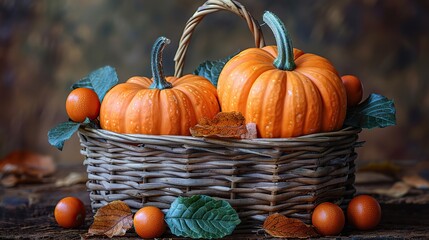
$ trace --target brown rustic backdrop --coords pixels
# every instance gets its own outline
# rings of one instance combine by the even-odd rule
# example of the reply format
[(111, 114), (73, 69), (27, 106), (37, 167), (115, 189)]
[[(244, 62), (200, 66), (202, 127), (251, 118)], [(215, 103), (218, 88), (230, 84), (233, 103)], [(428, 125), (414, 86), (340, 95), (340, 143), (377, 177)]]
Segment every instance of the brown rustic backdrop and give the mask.
[[(173, 57), (180, 36), (186, 21), (204, 0), (130, 0), (126, 1), (106, 0), (19, 0), (0, 0), (0, 157), (16, 149), (27, 149), (53, 155), (58, 163), (79, 163), (84, 159), (79, 153), (79, 144), (77, 135), (67, 142), (62, 153), (47, 143), (47, 133), (50, 128), (67, 119), (64, 103), (71, 84), (96, 68), (106, 65), (115, 67), (122, 82), (132, 75), (149, 75), (149, 56), (151, 45), (158, 36), (164, 35), (173, 41), (165, 51), (165, 70), (168, 75), (173, 73)], [(365, 86), (365, 97), (372, 92), (380, 93), (394, 100), (397, 108), (397, 126), (384, 129), (366, 130), (361, 134), (361, 139), (367, 142), (359, 151), (360, 161), (418, 160), (425, 161), (429, 155), (429, 2), (424, 0), (397, 0), (393, 1), (371, 0), (322, 1), (304, 0), (299, 1), (257, 0), (241, 0), (260, 23), (264, 10), (269, 10), (279, 15), (290, 31), (295, 46), (305, 51), (323, 55), (333, 62), (341, 74), (355, 74), (362, 78)], [(186, 63), (185, 72), (190, 72), (203, 60), (220, 58), (252, 45), (252, 38), (244, 22), (239, 18), (228, 13), (216, 13), (204, 19), (193, 38)], [(268, 43), (273, 44), (273, 39), (266, 25), (263, 29)]]

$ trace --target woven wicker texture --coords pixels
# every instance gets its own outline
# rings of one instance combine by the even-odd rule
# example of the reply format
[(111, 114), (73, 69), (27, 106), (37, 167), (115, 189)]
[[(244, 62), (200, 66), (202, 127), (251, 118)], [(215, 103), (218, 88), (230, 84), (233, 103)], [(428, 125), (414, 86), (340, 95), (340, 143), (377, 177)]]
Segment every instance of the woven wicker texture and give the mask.
[(153, 205), (165, 210), (176, 197), (203, 194), (227, 200), (236, 208), (242, 220), (251, 219), (262, 221), (270, 213), (278, 212), (291, 217), (296, 217), (308, 222), (313, 208), (320, 202), (333, 201), (346, 204), (353, 194), (355, 148), (359, 130), (350, 128), (335, 132), (314, 134), (296, 138), (276, 139), (235, 140), (227, 139), (209, 139), (179, 136), (125, 135), (98, 129), (81, 128), (79, 132), (82, 148), (81, 153), (85, 156), (89, 180), (87, 185), (94, 210), (114, 200), (123, 200), (135, 211), (147, 204)]
[(232, 0), (208, 0), (201, 6), (197, 10), (191, 18), (187, 22), (182, 35), (179, 42), (179, 46), (174, 58), (175, 64), (175, 76), (179, 77), (182, 75), (186, 53), (193, 33), (196, 27), (202, 20), (208, 14), (224, 10), (231, 12), (239, 16), (245, 20), (254, 38), (255, 46), (260, 48), (266, 45), (265, 44), (262, 32), (258, 23), (242, 4), (236, 1)]

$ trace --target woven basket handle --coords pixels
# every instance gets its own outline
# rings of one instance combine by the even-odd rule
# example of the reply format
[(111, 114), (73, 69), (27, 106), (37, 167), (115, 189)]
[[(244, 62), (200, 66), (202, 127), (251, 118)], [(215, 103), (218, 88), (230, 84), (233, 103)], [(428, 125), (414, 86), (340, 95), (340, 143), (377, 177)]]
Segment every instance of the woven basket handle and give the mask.
[(260, 48), (265, 46), (265, 44), (262, 32), (258, 23), (246, 9), (242, 4), (234, 0), (208, 0), (201, 6), (197, 10), (191, 18), (187, 22), (179, 43), (178, 49), (176, 53), (174, 58), (175, 64), (175, 76), (179, 77), (183, 74), (184, 61), (191, 37), (196, 27), (202, 20), (206, 15), (212, 13), (217, 12), (221, 10), (226, 10), (236, 14), (242, 18), (246, 21), (249, 28), (254, 37), (255, 46)]

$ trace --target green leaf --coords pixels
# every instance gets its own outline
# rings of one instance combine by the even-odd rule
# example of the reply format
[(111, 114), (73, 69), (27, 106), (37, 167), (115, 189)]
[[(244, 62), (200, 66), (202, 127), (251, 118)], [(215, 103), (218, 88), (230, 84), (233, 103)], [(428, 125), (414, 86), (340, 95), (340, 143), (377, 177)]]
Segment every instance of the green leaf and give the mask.
[(91, 122), (89, 118), (86, 118), (84, 122), (82, 123), (75, 122), (71, 121), (64, 122), (59, 124), (55, 127), (49, 130), (48, 135), (48, 140), (50, 144), (60, 150), (62, 150), (64, 145), (64, 142), (70, 138), (79, 128), (81, 124), (87, 125), (95, 123)]
[(377, 127), (382, 128), (390, 126), (396, 125), (396, 110), (394, 106), (394, 102), (381, 95), (377, 94), (371, 94), (367, 99), (357, 106), (352, 108), (348, 109), (344, 125), (357, 127), (370, 129)]
[(71, 121), (67, 121), (69, 122), (64, 122), (59, 124), (55, 127), (48, 131), (48, 140), (50, 144), (60, 150), (62, 150), (64, 145), (64, 142), (70, 138), (78, 129), (80, 125), (80, 123), (73, 122)]
[(99, 98), (99, 99), (101, 103), (106, 93), (114, 86), (118, 83), (118, 77), (116, 72), (114, 68), (109, 66), (105, 66), (94, 71), (89, 74), (89, 78), (94, 90), (97, 94)]
[(236, 55), (239, 53), (236, 53), (223, 59), (211, 61), (209, 60), (205, 61), (199, 65), (195, 71), (194, 70), (194, 75), (198, 75), (206, 78), (215, 86), (217, 86), (219, 76), (223, 68), (228, 61)]
[(165, 219), (172, 233), (177, 236), (205, 239), (220, 238), (231, 234), (237, 225), (241, 222), (237, 213), (226, 200), (216, 200), (208, 196), (202, 195), (195, 195), (191, 197), (178, 197), (172, 204), (165, 217)]
[(106, 93), (114, 86), (119, 82), (118, 77), (116, 72), (114, 68), (109, 66), (105, 66), (96, 70), (92, 72), (88, 75), (72, 85), (72, 89), (75, 89), (81, 87), (89, 88), (94, 90), (97, 94), (101, 103)]
[(81, 79), (77, 82), (72, 85), (71, 87), (72, 89), (81, 88), (86, 88), (93, 89), (91, 82), (88, 76), (85, 77)]

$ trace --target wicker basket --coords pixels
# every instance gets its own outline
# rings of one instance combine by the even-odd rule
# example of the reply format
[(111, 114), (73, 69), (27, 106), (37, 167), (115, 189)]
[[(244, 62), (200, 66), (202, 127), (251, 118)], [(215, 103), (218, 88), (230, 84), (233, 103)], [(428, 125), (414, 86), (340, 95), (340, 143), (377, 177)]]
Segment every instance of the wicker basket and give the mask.
[[(78, 132), (89, 178), (87, 186), (90, 193), (91, 205), (94, 211), (112, 201), (121, 200), (125, 202), (135, 211), (146, 205), (154, 205), (166, 211), (178, 196), (189, 196), (197, 194), (203, 194), (229, 201), (239, 214), (243, 224), (264, 220), (268, 214), (277, 212), (309, 222), (311, 218), (311, 212), (317, 204), (326, 201), (333, 201), (344, 207), (354, 194), (354, 161), (356, 157), (355, 149), (360, 129), (347, 128), (334, 132), (313, 134), (295, 138), (238, 140), (230, 139), (197, 138), (188, 136), (163, 136), (114, 133), (106, 130), (81, 127)], [(254, 36), (256, 45), (260, 47), (264, 45), (259, 26), (242, 5), (235, 1), (223, 0), (207, 1), (187, 23), (176, 58), (176, 77), (181, 75), (184, 57), (192, 32), (196, 25), (206, 14), (222, 10), (228, 10), (244, 18), (247, 22)]]

